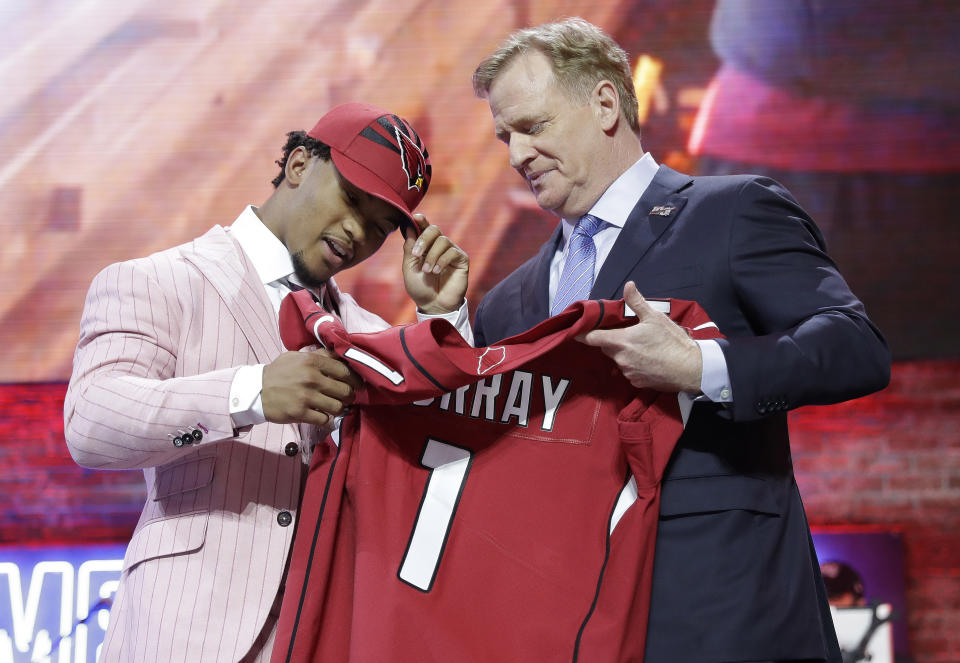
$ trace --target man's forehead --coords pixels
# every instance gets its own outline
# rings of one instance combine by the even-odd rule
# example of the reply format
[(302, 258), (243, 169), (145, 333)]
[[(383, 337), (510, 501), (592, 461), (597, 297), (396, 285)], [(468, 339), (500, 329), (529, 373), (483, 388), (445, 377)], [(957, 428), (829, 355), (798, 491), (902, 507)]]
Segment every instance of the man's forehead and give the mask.
[(504, 65), (499, 75), (494, 79), (494, 83), (509, 72), (516, 76), (540, 80), (545, 76), (552, 76), (553, 66), (548, 56), (536, 49), (532, 48), (518, 53)]
[[(521, 62), (511, 62), (497, 77), (491, 84), (487, 99), (494, 115), (521, 114), (542, 105), (546, 97), (552, 97), (557, 90), (558, 82), (546, 57), (538, 53), (535, 55), (542, 61), (543, 67), (525, 65)], [(522, 55), (517, 58), (530, 58), (534, 55)]]
[(529, 94), (525, 94), (520, 90), (515, 88), (510, 90), (504, 89), (500, 95), (491, 95), (488, 100), (494, 120), (495, 127), (507, 126), (531, 119), (538, 114), (544, 103), (542, 96), (535, 97)]

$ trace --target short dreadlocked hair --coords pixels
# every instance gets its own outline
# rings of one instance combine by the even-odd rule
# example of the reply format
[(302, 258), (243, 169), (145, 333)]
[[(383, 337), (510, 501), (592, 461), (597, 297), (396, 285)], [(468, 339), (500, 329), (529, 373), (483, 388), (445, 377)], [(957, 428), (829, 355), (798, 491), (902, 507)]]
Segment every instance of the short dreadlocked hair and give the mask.
[(331, 151), (329, 146), (323, 142), (309, 136), (303, 130), (299, 131), (292, 131), (287, 134), (287, 141), (283, 148), (283, 156), (275, 162), (280, 168), (280, 172), (271, 182), (276, 189), (281, 184), (285, 176), (285, 168), (290, 155), (292, 151), (301, 146), (308, 150), (312, 156), (318, 157), (324, 161), (330, 161), (331, 157)]

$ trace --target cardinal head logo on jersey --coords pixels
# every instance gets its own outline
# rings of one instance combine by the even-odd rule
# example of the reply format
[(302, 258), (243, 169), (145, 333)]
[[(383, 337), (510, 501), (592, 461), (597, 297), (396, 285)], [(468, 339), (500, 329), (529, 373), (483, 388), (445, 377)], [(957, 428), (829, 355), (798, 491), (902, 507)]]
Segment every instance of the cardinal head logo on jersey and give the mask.
[(493, 346), (484, 349), (483, 353), (478, 358), (477, 375), (483, 375), (490, 372), (505, 361), (506, 355), (505, 347), (501, 346)]

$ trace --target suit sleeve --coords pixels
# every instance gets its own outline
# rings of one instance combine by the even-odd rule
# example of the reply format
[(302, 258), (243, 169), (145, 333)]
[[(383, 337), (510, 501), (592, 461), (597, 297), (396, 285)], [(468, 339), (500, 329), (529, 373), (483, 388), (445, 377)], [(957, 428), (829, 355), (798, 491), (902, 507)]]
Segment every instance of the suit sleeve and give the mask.
[(886, 387), (890, 373), (890, 353), (885, 341), (827, 254), (820, 231), (785, 189), (767, 178), (752, 178), (741, 186), (732, 214), (729, 265), (740, 306), (756, 336), (719, 340), (727, 362), (734, 394), (733, 417), (742, 421), (810, 404), (830, 404), (865, 395)]
[(489, 344), (486, 339), (483, 322), (483, 317), (485, 309), (486, 297), (484, 297), (478, 306), (475, 314), (473, 326), (473, 343), (474, 347), (484, 347)]
[(175, 447), (172, 439), (180, 429), (201, 425), (206, 429), (201, 444), (234, 436), (228, 405), (229, 389), (237, 367), (186, 377), (177, 377), (181, 332), (190, 314), (182, 310), (176, 292), (167, 292), (159, 284), (156, 270), (173, 268), (169, 263), (157, 265), (139, 260), (112, 265), (96, 276), (88, 293), (81, 323), (81, 331), (64, 408), (66, 442), (74, 460), (83, 467), (123, 469), (157, 466), (194, 450), (196, 446)]

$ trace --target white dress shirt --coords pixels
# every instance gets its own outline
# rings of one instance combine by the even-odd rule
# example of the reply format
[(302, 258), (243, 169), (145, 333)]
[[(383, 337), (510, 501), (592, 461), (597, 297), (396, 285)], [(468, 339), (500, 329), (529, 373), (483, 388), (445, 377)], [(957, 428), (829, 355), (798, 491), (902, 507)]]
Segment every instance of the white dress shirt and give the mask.
[[(257, 215), (253, 206), (247, 206), (229, 228), (230, 233), (250, 260), (262, 283), (276, 314), (278, 314), (282, 300), (290, 291), (287, 280), (294, 272), (292, 260), (286, 247), (262, 222)], [(230, 414), (237, 428), (265, 422), (261, 397), (264, 364), (242, 366), (234, 376), (230, 393)], [(472, 330), (470, 326), (467, 304), (465, 300), (458, 310), (446, 314), (428, 315), (417, 311), (418, 321), (433, 318), (442, 318), (448, 320), (468, 342), (472, 343)], [(329, 298), (336, 299), (341, 295), (332, 277), (319, 295), (322, 302)], [(388, 326), (384, 321), (384, 329)]]
[[(655, 176), (659, 167), (650, 153), (646, 153), (612, 183), (588, 213), (604, 221), (606, 225), (593, 236), (596, 249), (595, 280), (632, 211)], [(701, 392), (713, 402), (732, 402), (733, 396), (724, 355), (717, 342), (710, 340), (697, 340), (701, 350), (702, 367)], [(569, 251), (569, 240), (578, 219), (564, 219), (562, 221), (562, 247), (554, 254), (550, 268), (549, 291), (549, 308), (552, 309), (560, 278)]]

